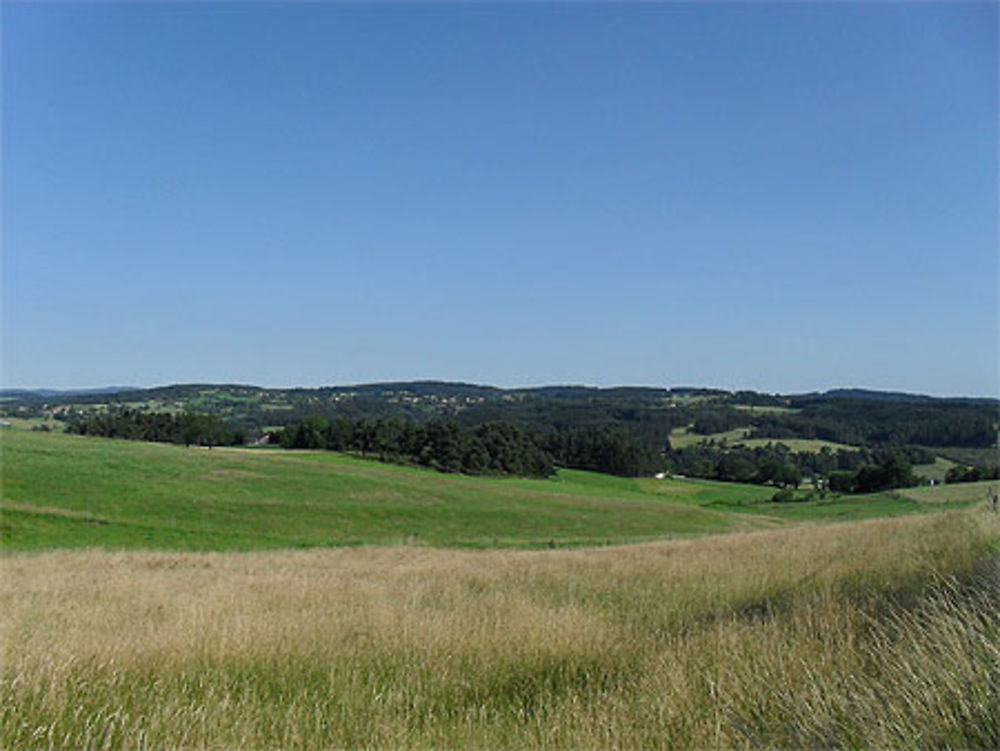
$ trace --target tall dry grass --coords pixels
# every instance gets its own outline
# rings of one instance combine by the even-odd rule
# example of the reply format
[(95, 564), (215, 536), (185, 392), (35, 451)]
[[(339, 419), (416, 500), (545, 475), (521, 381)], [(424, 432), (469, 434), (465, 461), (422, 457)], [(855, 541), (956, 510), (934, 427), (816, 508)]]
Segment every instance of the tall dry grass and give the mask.
[(646, 748), (774, 746), (997, 747), (1000, 692), (1000, 572), (986, 549), (999, 533), (995, 518), (976, 512), (820, 526), (609, 549), (535, 552), (468, 552), (400, 548), (255, 554), (59, 553), (5, 556), (0, 584), (0, 745), (6, 748), (455, 748)]

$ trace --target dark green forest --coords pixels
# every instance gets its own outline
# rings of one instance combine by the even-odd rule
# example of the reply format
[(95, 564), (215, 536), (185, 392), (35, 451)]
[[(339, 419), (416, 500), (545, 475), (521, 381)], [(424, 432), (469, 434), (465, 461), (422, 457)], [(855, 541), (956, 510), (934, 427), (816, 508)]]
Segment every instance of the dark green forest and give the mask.
[(228, 446), (245, 444), (247, 439), (245, 431), (239, 428), (233, 428), (217, 415), (194, 413), (190, 412), (179, 414), (152, 412), (124, 408), (76, 417), (68, 421), (66, 431), (72, 434), (145, 441), (204, 446)]
[(470, 428), (453, 421), (435, 420), (425, 424), (419, 424), (399, 418), (356, 420), (340, 417), (329, 420), (315, 415), (299, 424), (270, 434), (283, 447), (291, 449), (320, 449), (355, 453), (385, 461), (410, 463), (452, 473), (532, 476), (547, 477), (555, 472), (552, 457), (527, 433), (509, 424), (489, 423)]

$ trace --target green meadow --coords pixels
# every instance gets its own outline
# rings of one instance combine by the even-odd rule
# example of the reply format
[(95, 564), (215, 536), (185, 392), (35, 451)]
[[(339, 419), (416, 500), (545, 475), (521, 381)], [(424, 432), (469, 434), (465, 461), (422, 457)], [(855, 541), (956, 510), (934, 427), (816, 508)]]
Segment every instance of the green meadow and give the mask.
[[(3, 545), (8, 549), (79, 547), (148, 548), (184, 550), (239, 550), (406, 543), (466, 547), (542, 547), (550, 545), (595, 545), (725, 531), (747, 526), (744, 520), (673, 497), (644, 492), (637, 482), (568, 470), (549, 480), (507, 479), (450, 475), (324, 452), (204, 449), (8, 430), (3, 433)], [(759, 499), (760, 488), (745, 487), (746, 500)]]
[(744, 443), (752, 426), (747, 426), (712, 434), (699, 434), (691, 431), (690, 426), (674, 428), (670, 434), (671, 446), (675, 448), (687, 448), (698, 444), (704, 441), (712, 440), (718, 443), (724, 440), (729, 444)]
[(825, 447), (834, 453), (839, 450), (856, 451), (859, 447), (818, 439), (789, 438), (783, 439), (758, 438), (738, 441), (749, 448), (755, 448), (780, 443), (788, 447), (791, 452), (819, 453)]
[[(671, 445), (675, 448), (687, 448), (703, 442), (712, 441), (718, 444), (724, 441), (730, 445), (741, 445), (750, 448), (757, 448), (780, 443), (788, 447), (792, 452), (802, 452), (817, 453), (826, 448), (833, 452), (840, 450), (852, 451), (857, 450), (856, 446), (817, 439), (791, 438), (778, 439), (766, 438), (747, 438), (753, 427), (748, 425), (727, 431), (710, 434), (700, 434), (692, 432), (689, 427), (674, 428), (670, 435)], [(783, 408), (772, 408), (776, 410)]]
[(4, 550), (102, 547), (114, 549), (241, 550), (405, 544), (473, 548), (529, 548), (599, 546), (763, 528), (796, 521), (853, 520), (956, 508), (978, 501), (985, 491), (941, 489), (931, 499), (914, 492), (832, 498), (781, 504), (770, 502), (773, 488), (689, 479), (628, 479), (565, 469), (549, 480), (459, 476), (330, 453), (242, 449), (201, 449), (6, 429), (2, 432), (2, 488), (0, 528)]
[(944, 483), (948, 470), (958, 465), (953, 461), (937, 455), (933, 464), (917, 465), (913, 467), (914, 474), (924, 479), (933, 481), (936, 483)]

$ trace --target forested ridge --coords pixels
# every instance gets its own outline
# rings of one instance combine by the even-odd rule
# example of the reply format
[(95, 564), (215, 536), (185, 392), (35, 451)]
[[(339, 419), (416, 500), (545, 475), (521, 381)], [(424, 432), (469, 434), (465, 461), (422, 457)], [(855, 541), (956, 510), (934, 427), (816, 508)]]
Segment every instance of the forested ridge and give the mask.
[(796, 414), (761, 414), (752, 432), (752, 437), (773, 438), (812, 438), (857, 445), (890, 444), (909, 444), (931, 446), (993, 447), (996, 442), (996, 408), (964, 403), (929, 404), (924, 402), (910, 403), (895, 401), (881, 402), (847, 399), (792, 401), (802, 411)]

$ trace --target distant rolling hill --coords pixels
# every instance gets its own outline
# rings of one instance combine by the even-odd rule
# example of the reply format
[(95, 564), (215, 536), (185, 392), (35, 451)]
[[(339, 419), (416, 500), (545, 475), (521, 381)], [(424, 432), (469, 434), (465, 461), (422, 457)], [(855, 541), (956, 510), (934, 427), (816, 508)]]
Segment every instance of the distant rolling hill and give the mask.
[(54, 389), (0, 389), (0, 399), (34, 401), (50, 399), (61, 399), (102, 395), (113, 395), (125, 392), (135, 392), (142, 391), (140, 387), (120, 386), (110, 386), (97, 388), (60, 390)]
[(838, 388), (815, 394), (802, 396), (815, 396), (830, 399), (859, 400), (890, 402), (930, 403), (943, 401), (956, 402), (962, 402), (987, 405), (992, 404), (1000, 404), (1000, 399), (992, 397), (936, 397), (927, 395), (904, 392), (870, 390), (857, 388)]
[(74, 389), (0, 389), (0, 398), (8, 400), (32, 400), (45, 399), (60, 403), (77, 398), (113, 396), (119, 400), (182, 399), (209, 392), (269, 395), (311, 395), (348, 394), (370, 397), (384, 397), (403, 394), (421, 397), (456, 398), (498, 398), (516, 396), (544, 399), (583, 400), (590, 399), (631, 400), (643, 401), (687, 397), (736, 401), (743, 399), (763, 403), (796, 400), (847, 400), (920, 403), (957, 402), (1000, 405), (1000, 398), (959, 396), (939, 397), (908, 392), (884, 391), (859, 388), (840, 388), (819, 392), (807, 392), (784, 395), (689, 386), (662, 387), (634, 386), (600, 387), (570, 384), (507, 388), (460, 382), (419, 380), (415, 381), (382, 382), (314, 387), (263, 387), (247, 384), (190, 383), (151, 387), (117, 386)]

